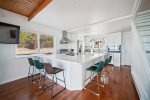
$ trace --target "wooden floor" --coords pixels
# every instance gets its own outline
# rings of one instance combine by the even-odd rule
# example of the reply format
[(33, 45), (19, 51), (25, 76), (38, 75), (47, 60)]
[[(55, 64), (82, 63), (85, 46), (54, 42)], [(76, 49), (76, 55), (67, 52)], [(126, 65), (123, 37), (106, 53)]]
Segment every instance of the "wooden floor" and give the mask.
[[(130, 71), (130, 67), (125, 66), (119, 67), (121, 68), (115, 67), (113, 68), (113, 72), (110, 76), (108, 80), (106, 80), (105, 83), (104, 87), (101, 87), (100, 90), (101, 95), (99, 97), (92, 93), (86, 90), (80, 91), (72, 91), (66, 90), (61, 93), (54, 98), (53, 100), (139, 100), (139, 98), (134, 85), (131, 75)], [(38, 89), (38, 85), (36, 84), (34, 84), (32, 85), (31, 79), (25, 78), (19, 80), (11, 82), (6, 84), (0, 85), (0, 100), (51, 100), (51, 91), (49, 90), (47, 90), (39, 94), (36, 93), (39, 93), (40, 89)], [(58, 90), (62, 87), (58, 86), (57, 86), (56, 90)], [(96, 85), (90, 88), (93, 88), (93, 90)], [(106, 70), (109, 68), (110, 68), (109, 66)], [(104, 83), (104, 82), (100, 82), (103, 83)], [(93, 85), (95, 84), (90, 84)]]

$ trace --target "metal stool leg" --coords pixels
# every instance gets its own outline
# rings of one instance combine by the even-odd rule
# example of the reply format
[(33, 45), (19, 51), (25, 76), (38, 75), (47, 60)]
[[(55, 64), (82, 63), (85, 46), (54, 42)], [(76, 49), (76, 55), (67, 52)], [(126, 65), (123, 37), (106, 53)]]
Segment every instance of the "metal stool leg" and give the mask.
[(63, 76), (64, 80), (65, 90), (66, 88), (66, 84), (65, 79), (64, 72), (63, 70)]
[(35, 67), (33, 65), (32, 76), (32, 83), (36, 83), (34, 80), (35, 71)]
[(41, 88), (41, 73), (40, 71), (40, 75), (39, 84), (39, 88)]
[(97, 95), (99, 95), (99, 78), (97, 73), (97, 79), (98, 91)]
[(28, 78), (29, 78), (31, 74), (30, 72), (31, 64), (29, 67), (28, 74)]
[(84, 89), (85, 87), (86, 77), (87, 71), (86, 69), (84, 80)]
[(53, 95), (53, 91), (54, 79), (54, 75), (52, 73), (52, 99), (54, 96)]

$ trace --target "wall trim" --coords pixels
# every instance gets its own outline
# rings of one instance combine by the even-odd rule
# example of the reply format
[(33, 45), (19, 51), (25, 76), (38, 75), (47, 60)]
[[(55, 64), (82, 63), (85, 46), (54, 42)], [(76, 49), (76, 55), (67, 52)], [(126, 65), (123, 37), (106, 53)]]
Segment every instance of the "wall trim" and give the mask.
[(148, 100), (144, 94), (143, 90), (142, 89), (140, 83), (139, 85), (139, 80), (137, 79), (135, 74), (132, 70), (131, 68), (131, 75), (135, 85), (137, 91), (139, 96), (140, 100)]

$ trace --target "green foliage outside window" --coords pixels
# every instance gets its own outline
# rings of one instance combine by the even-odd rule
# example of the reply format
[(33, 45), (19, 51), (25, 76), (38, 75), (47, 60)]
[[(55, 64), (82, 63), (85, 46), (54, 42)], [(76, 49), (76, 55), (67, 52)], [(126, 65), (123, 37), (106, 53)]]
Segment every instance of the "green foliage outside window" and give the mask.
[(49, 46), (49, 48), (53, 47), (53, 37), (51, 36), (44, 35), (40, 35), (40, 48), (48, 48)]
[(36, 49), (37, 41), (37, 35), (34, 33), (28, 33), (30, 34), (24, 33), (20, 33), (20, 41), (18, 47), (21, 48), (35, 49)]

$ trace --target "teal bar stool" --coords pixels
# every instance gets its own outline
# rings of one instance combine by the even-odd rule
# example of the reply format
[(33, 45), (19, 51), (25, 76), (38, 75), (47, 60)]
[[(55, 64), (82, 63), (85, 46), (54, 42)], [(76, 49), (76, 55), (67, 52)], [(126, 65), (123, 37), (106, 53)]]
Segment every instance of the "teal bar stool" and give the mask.
[[(105, 63), (104, 67), (106, 67), (110, 64), (112, 57), (113, 56), (109, 56), (109, 57), (105, 59)], [(106, 78), (108, 78), (108, 77), (110, 74), (112, 69), (110, 70), (108, 71), (110, 72), (105, 72), (107, 71), (102, 72), (102, 76)]]
[[(34, 65), (36, 68), (37, 69), (38, 69), (40, 74), (39, 78), (33, 79), (34, 80), (39, 82), (39, 88), (41, 88), (41, 78), (46, 77), (44, 75), (45, 71), (44, 73), (44, 67), (42, 63), (41, 64), (39, 60), (34, 60)], [(43, 74), (43, 75), (42, 76), (42, 74)]]
[[(103, 67), (104, 67), (105, 63), (104, 61), (101, 61), (98, 66), (92, 66), (86, 69), (86, 73), (85, 73), (85, 79), (84, 79), (84, 89), (86, 89), (89, 90), (91, 92), (99, 96), (99, 86), (103, 86), (101, 84), (99, 84), (99, 76), (100, 76), (101, 72), (103, 70)], [(98, 93), (95, 92), (87, 88), (86, 88), (85, 84), (87, 80), (89, 80), (90, 79), (90, 82), (93, 82), (93, 83), (98, 85)], [(93, 81), (93, 79), (90, 78), (92, 77), (93, 74), (96, 74), (96, 81), (97, 81), (96, 83)], [(86, 74), (87, 74), (87, 71), (91, 72), (91, 76), (86, 79)], [(103, 87), (104, 87), (104, 86)]]

